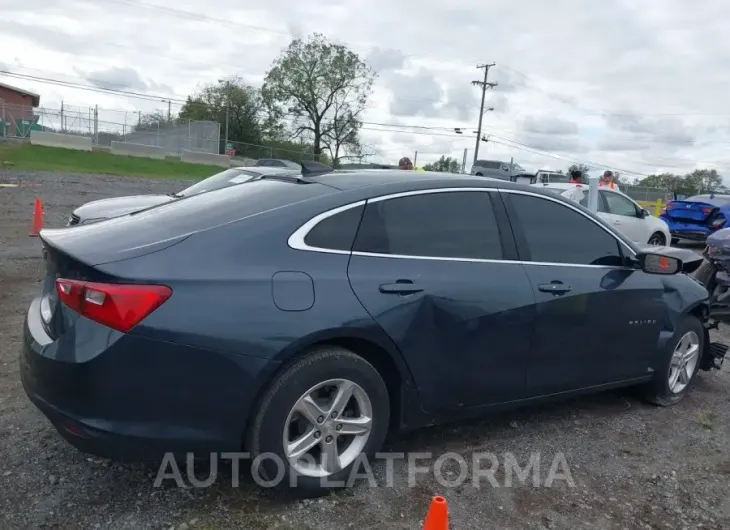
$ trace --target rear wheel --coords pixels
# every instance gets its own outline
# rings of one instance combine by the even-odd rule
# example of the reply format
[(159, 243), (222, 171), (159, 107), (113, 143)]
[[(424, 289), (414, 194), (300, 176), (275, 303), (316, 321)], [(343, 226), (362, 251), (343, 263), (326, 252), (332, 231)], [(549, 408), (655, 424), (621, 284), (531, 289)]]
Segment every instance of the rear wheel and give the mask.
[(390, 402), (387, 388), (381, 376), (373, 366), (355, 353), (338, 347), (329, 347), (315, 350), (296, 362), (275, 379), (263, 397), (249, 433), (247, 446), (254, 461), (259, 457), (259, 466), (254, 465), (254, 477), (261, 485), (278, 487), (299, 496), (310, 497), (326, 494), (328, 490), (352, 485), (351, 477), (357, 473), (364, 474), (359, 459), (372, 456), (383, 444), (390, 421)]
[(701, 357), (704, 347), (704, 329), (700, 321), (694, 316), (686, 315), (679, 324), (672, 339), (668, 341), (663, 361), (655, 373), (654, 380), (645, 388), (645, 396), (648, 401), (660, 406), (671, 406), (682, 400), (692, 386), (700, 364)]
[(655, 232), (649, 239), (648, 244), (651, 245), (663, 246), (666, 245), (666, 240), (665, 236), (661, 233), (659, 232)]
[(484, 175), (480, 172), (476, 173), (476, 176), (482, 176)]

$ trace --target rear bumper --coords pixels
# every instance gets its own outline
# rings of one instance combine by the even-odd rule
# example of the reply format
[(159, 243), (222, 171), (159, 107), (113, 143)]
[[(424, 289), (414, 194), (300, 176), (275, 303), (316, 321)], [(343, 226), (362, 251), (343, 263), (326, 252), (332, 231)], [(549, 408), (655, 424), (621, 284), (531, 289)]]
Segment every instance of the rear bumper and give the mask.
[[(230, 355), (121, 334), (113, 334), (106, 328), (84, 319), (82, 337), (72, 332), (52, 342), (42, 327), (37, 299), (33, 301), (25, 320), (23, 344), (19, 362), (22, 383), (30, 399), (65, 439), (81, 451), (122, 461), (160, 461), (167, 453), (205, 455), (213, 452), (240, 451), (248, 414), (258, 388), (258, 380), (269, 361), (242, 355)], [(88, 333), (96, 327), (98, 333)]]
[(707, 237), (723, 227), (714, 228), (696, 223), (676, 221), (664, 216), (659, 217), (666, 222), (672, 237), (696, 241), (705, 241)]

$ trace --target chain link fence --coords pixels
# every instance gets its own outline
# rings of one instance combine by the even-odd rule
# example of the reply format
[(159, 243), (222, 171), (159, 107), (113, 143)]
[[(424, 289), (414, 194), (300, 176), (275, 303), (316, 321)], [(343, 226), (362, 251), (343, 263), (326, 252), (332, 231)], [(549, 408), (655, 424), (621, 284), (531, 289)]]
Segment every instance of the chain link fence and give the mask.
[(316, 161), (327, 163), (327, 159), (325, 155), (316, 155), (309, 149), (303, 146), (301, 150), (281, 147), (274, 145), (262, 145), (240, 142), (229, 142), (231, 148), (226, 150), (235, 157), (245, 159), (251, 159), (256, 160), (266, 158), (287, 160), (298, 163), (305, 160)]
[(215, 154), (220, 153), (220, 124), (216, 122), (184, 120), (145, 120), (141, 112), (112, 110), (95, 107), (79, 107), (62, 105), (62, 108), (33, 107), (22, 105), (8, 104), (0, 100), (0, 136), (20, 138), (28, 138), (32, 130), (83, 135), (91, 138), (95, 146), (110, 147), (113, 141), (139, 144), (164, 148), (169, 155), (180, 155), (183, 150), (197, 151)]

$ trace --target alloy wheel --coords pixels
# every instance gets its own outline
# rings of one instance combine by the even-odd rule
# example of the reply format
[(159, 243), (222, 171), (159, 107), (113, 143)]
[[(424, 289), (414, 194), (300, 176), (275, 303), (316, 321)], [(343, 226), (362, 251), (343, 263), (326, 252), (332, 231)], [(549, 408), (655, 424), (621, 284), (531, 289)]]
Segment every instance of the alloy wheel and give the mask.
[(689, 383), (695, 371), (699, 358), (699, 337), (693, 330), (683, 335), (674, 350), (670, 363), (669, 384), (669, 388), (671, 392), (677, 394), (683, 391)]
[(648, 242), (649, 245), (662, 246), (664, 246), (665, 243), (661, 235), (656, 234), (652, 236)]
[(298, 473), (304, 476), (323, 478), (334, 474), (352, 464), (365, 447), (372, 429), (372, 404), (367, 394), (357, 383), (344, 379), (333, 379), (318, 384), (311, 388), (298, 399), (287, 417), (283, 435), (284, 453), (291, 467)]

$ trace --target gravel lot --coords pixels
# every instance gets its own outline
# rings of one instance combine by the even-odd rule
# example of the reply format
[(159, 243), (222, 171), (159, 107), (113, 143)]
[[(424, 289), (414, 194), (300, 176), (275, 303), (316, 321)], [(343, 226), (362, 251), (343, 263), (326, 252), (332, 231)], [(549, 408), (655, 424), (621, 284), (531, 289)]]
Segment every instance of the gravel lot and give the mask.
[[(63, 441), (25, 396), (19, 380), (17, 360), (23, 315), (42, 275), (39, 241), (28, 236), (34, 197), (43, 199), (47, 226), (61, 225), (73, 206), (98, 198), (144, 193), (166, 193), (184, 188), (188, 182), (103, 176), (0, 172), (0, 183), (15, 183), (20, 186), (0, 188), (0, 381), (0, 528), (145, 528), (342, 529), (419, 529), (432, 494), (445, 494), (449, 502), (452, 529), (628, 528), (682, 529), (687, 528), (730, 528), (730, 370), (700, 374), (693, 392), (678, 406), (664, 410), (647, 405), (625, 390), (506, 414), (488, 420), (431, 429), (390, 440), (388, 450), (398, 452), (457, 452), (471, 463), (473, 453), (490, 452), (500, 460), (496, 487), (484, 478), (476, 488), (470, 475), (462, 485), (451, 488), (440, 486), (433, 472), (417, 475), (415, 487), (409, 487), (405, 461), (396, 461), (393, 487), (386, 487), (384, 464), (374, 467), (380, 487), (363, 486), (315, 501), (287, 501), (244, 480), (233, 488), (230, 467), (220, 466), (218, 479), (210, 488), (177, 488), (172, 480), (155, 488), (156, 467), (122, 465), (86, 456)], [(540, 453), (543, 486), (555, 454), (564, 454), (574, 486), (557, 477), (552, 487), (534, 487), (531, 479), (522, 485), (515, 477), (512, 487), (504, 487), (503, 455), (511, 452), (524, 467), (532, 450)], [(458, 481), (458, 465), (452, 460), (442, 468), (446, 479)], [(206, 469), (198, 469), (200, 479), (207, 477)]]

